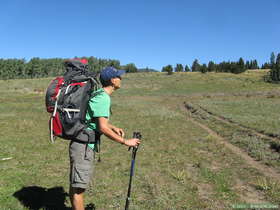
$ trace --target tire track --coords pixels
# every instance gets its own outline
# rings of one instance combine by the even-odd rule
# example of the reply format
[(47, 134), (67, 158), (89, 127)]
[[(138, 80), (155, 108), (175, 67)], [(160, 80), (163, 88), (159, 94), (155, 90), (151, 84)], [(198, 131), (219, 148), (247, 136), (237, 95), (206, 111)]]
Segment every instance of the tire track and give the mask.
[(245, 152), (238, 147), (233, 145), (230, 143), (224, 138), (218, 134), (213, 130), (207, 126), (197, 121), (191, 117), (188, 117), (188, 121), (189, 120), (193, 123), (206, 131), (211, 135), (223, 143), (223, 145), (229, 149), (234, 153), (242, 158), (247, 164), (256, 169), (266, 176), (274, 179), (278, 181), (280, 181), (280, 174), (275, 171), (275, 170), (256, 161)]
[[(240, 128), (248, 130), (252, 133), (263, 138), (267, 138), (271, 140), (273, 140), (279, 142), (280, 138), (280, 136), (276, 134), (271, 133), (267, 133), (264, 131), (259, 131), (255, 129), (249, 127), (233, 121), (222, 116), (215, 114), (214, 113), (199, 105), (197, 105), (200, 109), (204, 111), (215, 118), (215, 119), (231, 125), (234, 125)], [(192, 105), (188, 104), (189, 107)]]
[(216, 114), (199, 105), (195, 105), (195, 106), (189, 103), (184, 102), (185, 107), (190, 113), (197, 114), (203, 119), (207, 119), (205, 118), (207, 117), (203, 116), (204, 114), (199, 113), (200, 110), (204, 112), (218, 122), (219, 122), (238, 128), (239, 130), (243, 130), (249, 136), (254, 136), (264, 140), (265, 141), (269, 144), (270, 148), (271, 151), (275, 152), (280, 153), (280, 138), (278, 135), (274, 134), (269, 134), (262, 132), (259, 131), (243, 125), (239, 123), (233, 121), (222, 116)]

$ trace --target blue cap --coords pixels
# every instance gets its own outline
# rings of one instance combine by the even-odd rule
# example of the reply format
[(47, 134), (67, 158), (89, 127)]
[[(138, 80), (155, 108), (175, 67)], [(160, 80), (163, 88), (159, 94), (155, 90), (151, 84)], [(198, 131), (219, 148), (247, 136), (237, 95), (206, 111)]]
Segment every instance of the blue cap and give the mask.
[(100, 75), (100, 79), (104, 81), (108, 81), (113, 78), (119, 77), (125, 73), (127, 71), (123, 70), (118, 70), (113, 67), (106, 67), (101, 71)]

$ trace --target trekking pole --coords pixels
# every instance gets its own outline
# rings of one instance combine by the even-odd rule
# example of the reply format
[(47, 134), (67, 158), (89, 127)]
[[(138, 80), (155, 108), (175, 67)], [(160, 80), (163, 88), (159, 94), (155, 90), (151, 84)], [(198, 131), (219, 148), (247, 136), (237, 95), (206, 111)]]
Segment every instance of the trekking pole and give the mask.
[[(132, 178), (134, 174), (134, 167), (135, 163), (136, 153), (138, 149), (138, 147), (133, 147), (132, 154), (131, 166), (130, 171), (130, 176), (128, 189), (126, 201), (125, 208), (125, 210), (128, 210), (129, 206), (131, 190)], [(140, 132), (134, 132), (133, 134), (133, 138), (136, 138), (141, 139), (141, 137), (142, 137)], [(130, 146), (128, 150), (132, 149), (131, 148)]]

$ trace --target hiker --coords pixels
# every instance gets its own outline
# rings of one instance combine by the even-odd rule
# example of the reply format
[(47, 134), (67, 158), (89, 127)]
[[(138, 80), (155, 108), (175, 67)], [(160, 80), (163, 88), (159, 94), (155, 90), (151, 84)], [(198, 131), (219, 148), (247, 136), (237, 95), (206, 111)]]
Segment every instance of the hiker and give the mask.
[[(105, 67), (100, 74), (100, 80), (103, 88), (101, 88), (94, 92), (93, 92), (88, 104), (88, 109), (86, 115), (86, 121), (88, 125), (88, 129), (95, 130), (95, 137), (98, 141), (101, 134), (103, 134), (112, 140), (130, 147), (134, 147), (140, 145), (140, 140), (136, 138), (126, 139), (124, 138), (125, 134), (121, 128), (118, 128), (109, 123), (111, 101), (110, 97), (114, 91), (118, 90), (121, 86), (121, 76), (126, 72), (123, 70), (118, 70), (112, 67)], [(93, 173), (94, 155), (97, 145), (98, 144), (85, 144), (71, 141), (69, 148), (70, 166), (70, 188), (69, 192), (72, 206), (74, 210), (84, 210), (84, 202), (83, 195), (90, 182)]]

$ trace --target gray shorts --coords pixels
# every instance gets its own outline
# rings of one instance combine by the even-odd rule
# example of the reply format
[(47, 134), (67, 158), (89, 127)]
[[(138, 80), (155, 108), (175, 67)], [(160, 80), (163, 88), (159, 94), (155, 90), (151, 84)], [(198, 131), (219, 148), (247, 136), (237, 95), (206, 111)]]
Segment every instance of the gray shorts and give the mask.
[(80, 188), (86, 189), (89, 185), (93, 174), (94, 158), (94, 151), (89, 147), (85, 144), (79, 143), (72, 141), (71, 142), (69, 146), (70, 169), (70, 185), (71, 187)]

